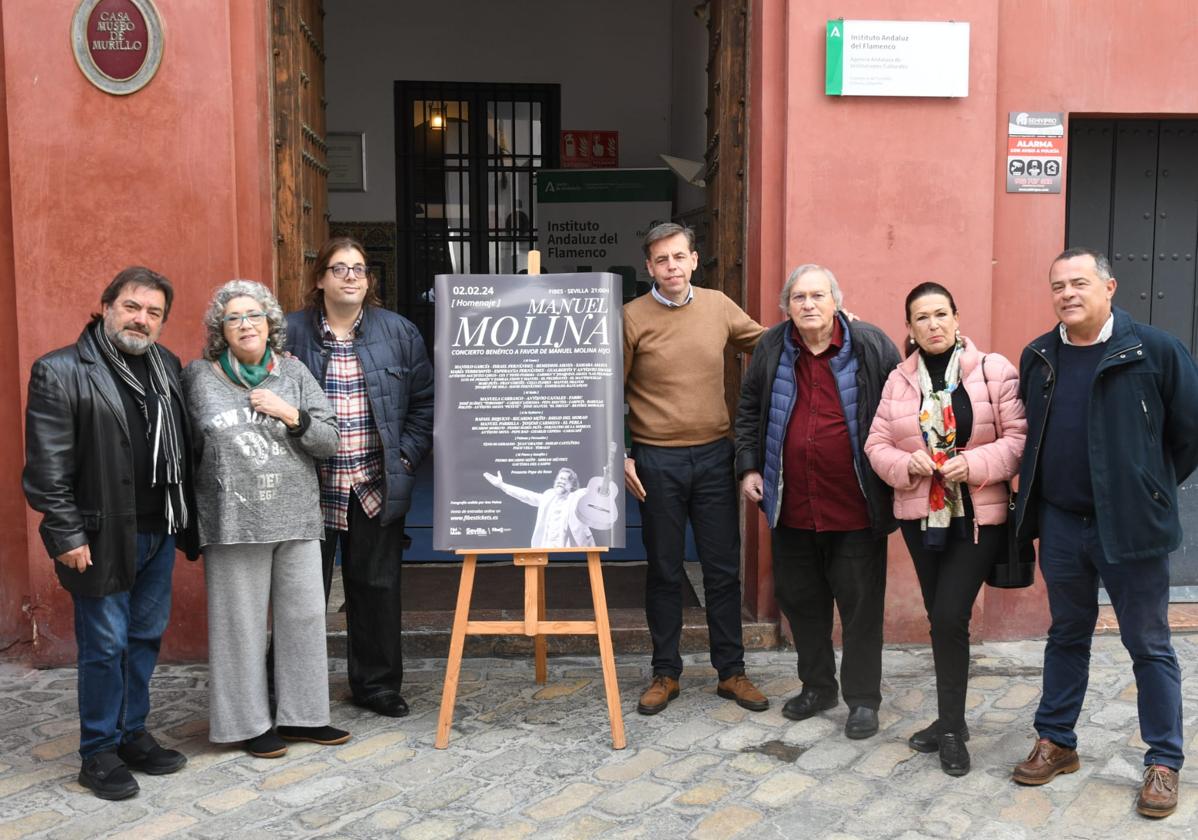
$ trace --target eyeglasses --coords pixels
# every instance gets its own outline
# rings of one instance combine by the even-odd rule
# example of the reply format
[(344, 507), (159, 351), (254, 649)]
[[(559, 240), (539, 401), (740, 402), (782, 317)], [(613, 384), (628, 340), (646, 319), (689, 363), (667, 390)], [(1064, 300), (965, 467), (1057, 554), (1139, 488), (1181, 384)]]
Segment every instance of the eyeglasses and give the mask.
[(367, 277), (369, 270), (366, 266), (360, 263), (356, 264), (351, 267), (343, 263), (336, 263), (327, 267), (326, 270), (331, 272), (336, 279), (341, 280), (346, 279), (349, 275), (351, 271), (356, 279), (363, 279)]
[(265, 318), (265, 313), (258, 311), (252, 311), (247, 313), (224, 316), (222, 320), (225, 325), (230, 327), (239, 328), (246, 322), (254, 326), (262, 324)]

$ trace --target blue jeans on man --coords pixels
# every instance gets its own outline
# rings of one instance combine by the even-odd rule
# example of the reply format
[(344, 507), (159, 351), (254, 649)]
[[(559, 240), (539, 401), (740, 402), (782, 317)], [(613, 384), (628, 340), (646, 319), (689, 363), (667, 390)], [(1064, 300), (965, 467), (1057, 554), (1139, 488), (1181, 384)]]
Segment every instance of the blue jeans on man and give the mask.
[(1168, 556), (1113, 564), (1105, 558), (1094, 516), (1080, 515), (1043, 502), (1040, 508), (1040, 566), (1047, 586), (1052, 622), (1044, 654), (1043, 693), (1034, 721), (1038, 735), (1066, 748), (1076, 749), (1075, 727), (1086, 692), (1092, 639), (1098, 615), (1097, 595), (1100, 580), (1107, 590), (1118, 620), (1122, 642), (1132, 658), (1138, 694), (1138, 708), (1141, 737), (1149, 747), (1144, 760), (1145, 766), (1157, 764), (1179, 771), (1184, 761), (1180, 669), (1171, 641), (1168, 619), (1169, 583)]
[(114, 750), (143, 731), (149, 710), (149, 684), (157, 661), (162, 636), (169, 620), (175, 551), (175, 536), (167, 533), (138, 533), (137, 538), (137, 562), (134, 583), (130, 590), (99, 597), (74, 596), (75, 630), (78, 652), (78, 699), (81, 733), (80, 754), (83, 759), (100, 752)]

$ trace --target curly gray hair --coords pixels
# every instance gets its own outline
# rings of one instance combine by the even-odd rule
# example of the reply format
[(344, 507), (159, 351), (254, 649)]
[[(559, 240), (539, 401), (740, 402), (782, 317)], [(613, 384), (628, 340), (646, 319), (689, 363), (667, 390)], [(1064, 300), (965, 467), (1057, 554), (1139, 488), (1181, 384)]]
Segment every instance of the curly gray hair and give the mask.
[(215, 362), (228, 347), (223, 330), (223, 320), (228, 302), (239, 297), (250, 297), (257, 302), (266, 316), (269, 327), (267, 342), (272, 351), (279, 353), (283, 352), (285, 341), (285, 323), (283, 311), (274, 296), (267, 287), (255, 281), (236, 279), (224, 284), (216, 290), (203, 318), (206, 334), (203, 357)]

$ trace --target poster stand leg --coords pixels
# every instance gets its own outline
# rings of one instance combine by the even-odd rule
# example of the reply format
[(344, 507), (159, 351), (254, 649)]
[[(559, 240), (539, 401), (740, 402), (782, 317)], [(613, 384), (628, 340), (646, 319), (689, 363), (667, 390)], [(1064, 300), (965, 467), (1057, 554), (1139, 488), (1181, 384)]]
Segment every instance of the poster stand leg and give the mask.
[[(623, 749), (626, 745), (605, 591), (599, 557), (607, 548), (569, 549), (494, 549), (458, 550), (464, 557), (435, 742), (436, 749), (444, 749), (448, 746), (466, 636), (522, 634), (534, 639), (536, 683), (545, 684), (547, 677), (547, 635), (596, 635), (598, 643), (614, 749)], [(512, 554), (514, 565), (525, 567), (524, 618), (518, 621), (470, 621), (469, 614), (477, 557), (481, 554)], [(595, 621), (545, 621), (545, 570), (551, 553), (586, 553)]]
[(435, 745), (437, 749), (444, 749), (448, 743), (457, 691), (465, 640), (476, 565), (476, 555), (468, 554), (464, 559), (460, 577), (459, 591), (456, 606), (446, 673), (444, 681), (441, 706), (439, 715)]
[[(547, 681), (547, 639), (544, 634), (538, 633), (534, 636), (535, 670), (535, 680), (537, 684), (544, 685)], [(545, 565), (538, 565), (536, 569), (537, 610), (536, 614), (538, 622), (546, 616)]]
[(623, 749), (625, 745), (625, 735), (619, 696), (614, 656), (606, 598), (598, 552), (588, 552), (588, 570), (596, 620), (596, 633), (598, 642), (614, 749)]

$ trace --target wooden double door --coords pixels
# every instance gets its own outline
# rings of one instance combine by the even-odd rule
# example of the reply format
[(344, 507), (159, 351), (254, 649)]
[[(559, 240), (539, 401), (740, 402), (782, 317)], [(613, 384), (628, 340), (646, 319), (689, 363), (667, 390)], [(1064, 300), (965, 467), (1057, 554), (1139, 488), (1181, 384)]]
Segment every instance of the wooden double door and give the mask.
[(318, 249), (328, 237), (329, 224), (327, 190), (328, 174), (326, 131), (324, 12), (322, 0), (271, 0), (273, 90), (272, 119), (275, 166), (274, 193), (276, 294), (285, 312), (300, 308), (304, 276), (314, 263)]

